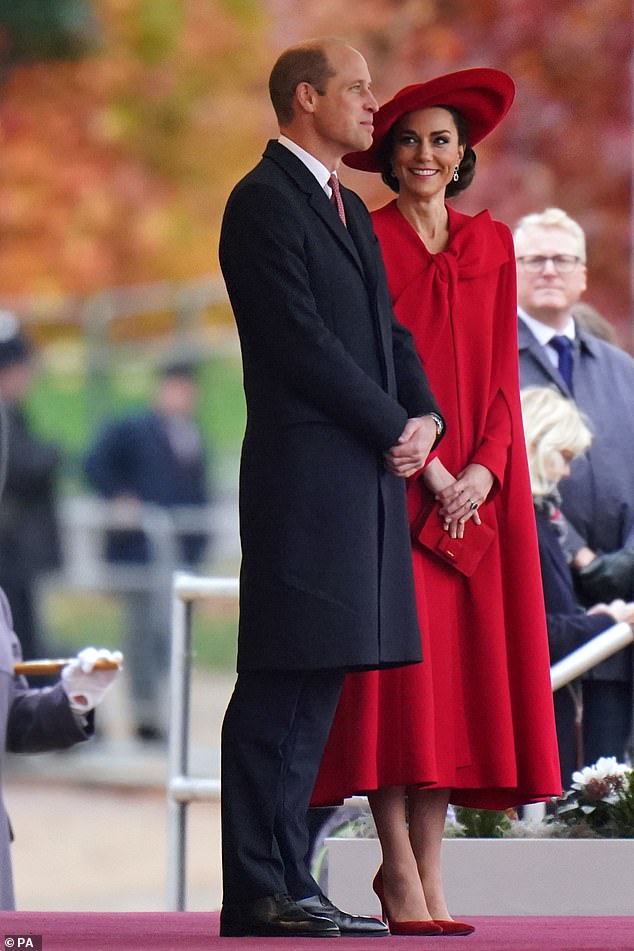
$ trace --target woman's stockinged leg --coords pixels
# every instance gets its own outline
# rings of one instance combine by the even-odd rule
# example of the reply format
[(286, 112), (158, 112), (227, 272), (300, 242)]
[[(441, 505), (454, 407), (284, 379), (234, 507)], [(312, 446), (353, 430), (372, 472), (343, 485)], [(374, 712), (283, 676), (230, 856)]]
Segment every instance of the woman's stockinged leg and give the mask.
[(449, 789), (430, 789), (408, 788), (409, 814), (409, 835), (412, 851), (415, 857), (428, 911), (432, 919), (449, 920), (450, 916), (447, 907), (443, 887), (441, 854), (443, 834), (449, 798)]
[(369, 799), (382, 851), (382, 883), (386, 907), (393, 921), (425, 921), (431, 918), (422, 887), (417, 860), (408, 834), (406, 804), (406, 789), (402, 786), (385, 787), (368, 794)]

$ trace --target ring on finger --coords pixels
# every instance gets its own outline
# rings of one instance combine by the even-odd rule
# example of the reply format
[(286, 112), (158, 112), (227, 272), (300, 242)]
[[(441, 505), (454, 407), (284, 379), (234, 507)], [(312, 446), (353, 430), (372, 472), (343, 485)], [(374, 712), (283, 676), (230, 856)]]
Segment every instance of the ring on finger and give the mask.
[(478, 506), (478, 502), (474, 500), (469, 500), (469, 507), (471, 511), (473, 511), (477, 510)]

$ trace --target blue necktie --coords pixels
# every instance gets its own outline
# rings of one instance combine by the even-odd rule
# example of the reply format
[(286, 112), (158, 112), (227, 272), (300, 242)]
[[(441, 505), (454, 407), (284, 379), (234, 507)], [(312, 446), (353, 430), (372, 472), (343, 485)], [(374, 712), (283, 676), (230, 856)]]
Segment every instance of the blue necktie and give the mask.
[(572, 370), (573, 372), (573, 341), (568, 337), (564, 335), (555, 335), (549, 341), (549, 345), (555, 349), (558, 355), (558, 369), (562, 377), (566, 383), (571, 394), (573, 393)]

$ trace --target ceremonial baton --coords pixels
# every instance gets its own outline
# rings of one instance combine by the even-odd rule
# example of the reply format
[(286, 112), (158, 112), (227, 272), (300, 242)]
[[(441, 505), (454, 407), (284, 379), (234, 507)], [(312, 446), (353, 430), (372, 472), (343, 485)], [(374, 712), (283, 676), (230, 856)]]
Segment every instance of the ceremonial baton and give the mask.
[[(65, 659), (49, 659), (26, 661), (16, 663), (14, 669), (15, 674), (27, 676), (45, 676), (59, 673), (63, 668), (72, 662), (76, 658), (69, 658)], [(108, 659), (97, 659), (92, 670), (117, 670), (121, 665), (115, 661)]]

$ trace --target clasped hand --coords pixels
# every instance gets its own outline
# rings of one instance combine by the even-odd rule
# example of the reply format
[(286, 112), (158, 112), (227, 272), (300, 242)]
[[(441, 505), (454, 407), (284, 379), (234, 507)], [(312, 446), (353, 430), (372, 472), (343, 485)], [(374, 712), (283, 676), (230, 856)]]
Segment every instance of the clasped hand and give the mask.
[(428, 488), (433, 492), (440, 505), (440, 514), (443, 519), (445, 528), (452, 538), (462, 538), (464, 534), (464, 525), (471, 518), (477, 526), (482, 524), (477, 509), (486, 499), (493, 485), (493, 474), (485, 467), (476, 463), (469, 464), (454, 478), (438, 459), (433, 461), (428, 468), (425, 481)]
[(396, 445), (383, 454), (386, 468), (392, 474), (405, 478), (409, 478), (422, 468), (437, 437), (437, 429), (436, 424), (432, 418), (428, 416), (409, 418)]

